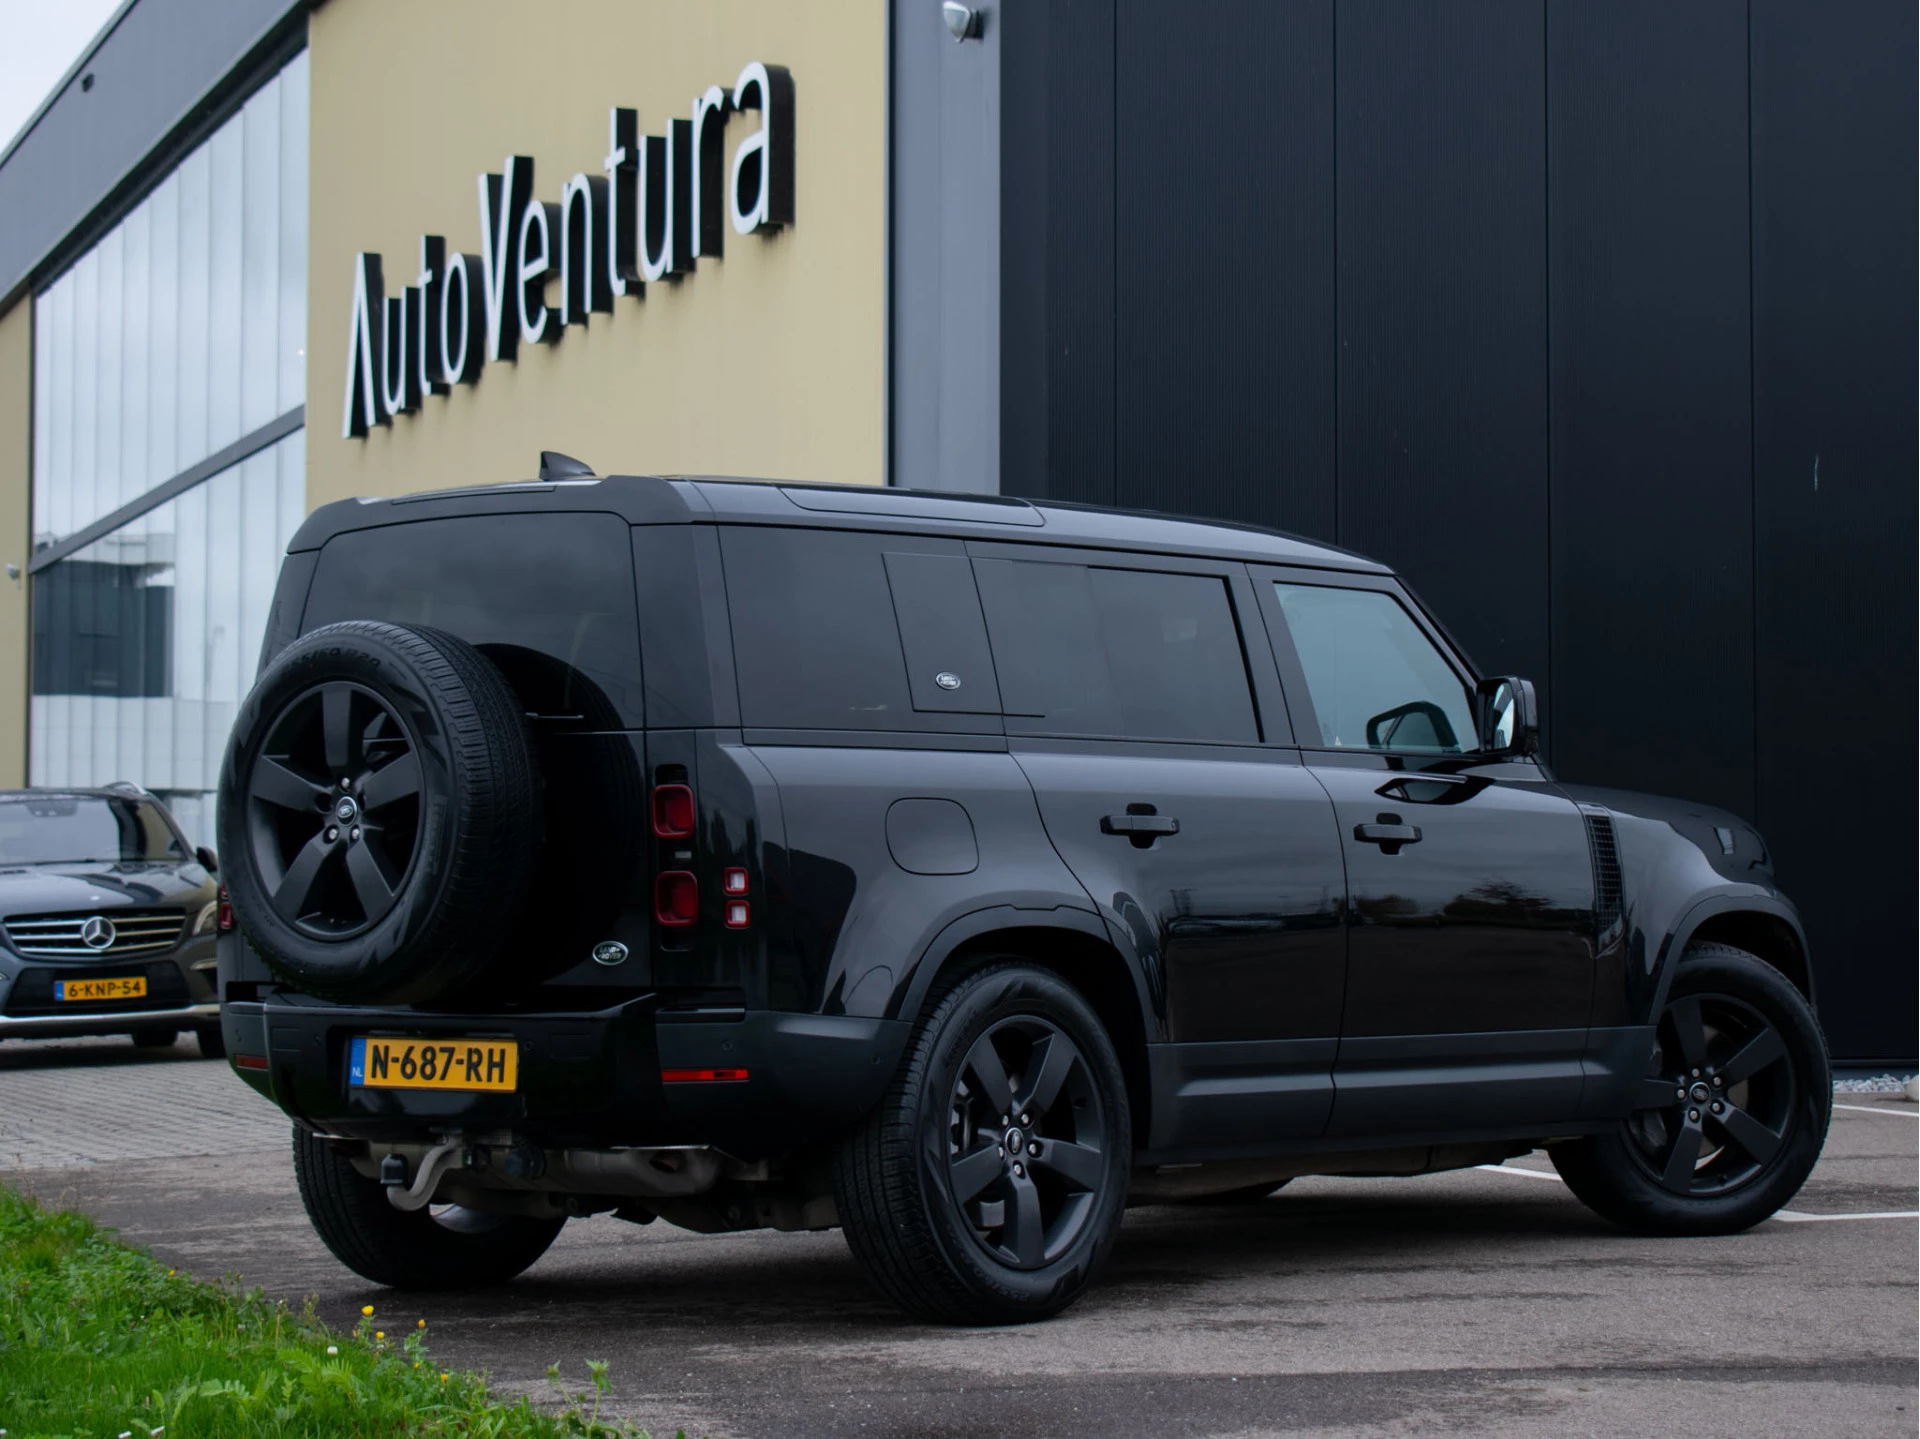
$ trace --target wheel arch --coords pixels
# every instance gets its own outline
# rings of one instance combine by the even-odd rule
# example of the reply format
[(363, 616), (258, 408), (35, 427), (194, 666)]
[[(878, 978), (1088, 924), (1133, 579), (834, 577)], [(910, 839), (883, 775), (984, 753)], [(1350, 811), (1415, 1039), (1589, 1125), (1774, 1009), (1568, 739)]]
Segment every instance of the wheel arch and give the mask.
[(1783, 974), (1806, 998), (1810, 1007), (1818, 1007), (1805, 933), (1796, 911), (1783, 901), (1761, 896), (1728, 895), (1708, 898), (1695, 905), (1675, 928), (1652, 1011), (1656, 1016), (1665, 1003), (1674, 972), (1687, 950), (1702, 943), (1723, 943), (1747, 951)]
[(917, 1020), (943, 992), (975, 970), (1012, 957), (1058, 973), (1086, 999), (1104, 1026), (1119, 1058), (1126, 1085), (1136, 1151), (1145, 1144), (1151, 1121), (1151, 1088), (1148, 1063), (1146, 1006), (1139, 979), (1107, 935), (1098, 915), (1074, 908), (1034, 911), (1004, 907), (975, 913), (948, 926), (930, 947), (899, 997), (895, 1018)]

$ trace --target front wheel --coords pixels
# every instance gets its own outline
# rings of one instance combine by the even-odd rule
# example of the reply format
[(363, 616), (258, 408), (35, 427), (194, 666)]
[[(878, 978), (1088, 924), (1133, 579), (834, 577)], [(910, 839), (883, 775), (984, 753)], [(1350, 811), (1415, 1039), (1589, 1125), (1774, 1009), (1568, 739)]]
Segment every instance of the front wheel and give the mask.
[(836, 1201), (845, 1237), (878, 1289), (911, 1315), (940, 1323), (999, 1324), (1045, 1319), (1065, 1308), (1088, 1285), (1111, 1249), (1123, 1211), (1131, 1165), (1131, 1122), (1124, 1082), (1114, 1048), (1087, 1002), (1057, 975), (1024, 963), (1004, 963), (970, 974), (941, 997), (924, 1020), (882, 1102), (842, 1144), (835, 1170)]
[(566, 1221), (495, 1214), (449, 1205), (404, 1212), (391, 1206), (379, 1182), (363, 1177), (328, 1141), (296, 1129), (292, 1140), (298, 1189), (315, 1230), (334, 1256), (353, 1271), (376, 1284), (412, 1290), (467, 1289), (503, 1283), (530, 1267), (552, 1244)]
[(1719, 943), (1690, 948), (1675, 975), (1646, 1076), (1639, 1081), (1634, 1112), (1617, 1131), (1550, 1148), (1550, 1157), (1573, 1193), (1603, 1218), (1645, 1233), (1693, 1235), (1737, 1233), (1771, 1216), (1796, 1194), (1819, 1157), (1831, 1116), (1832, 1080), (1825, 1042), (1806, 999), (1780, 972), (1745, 951)]

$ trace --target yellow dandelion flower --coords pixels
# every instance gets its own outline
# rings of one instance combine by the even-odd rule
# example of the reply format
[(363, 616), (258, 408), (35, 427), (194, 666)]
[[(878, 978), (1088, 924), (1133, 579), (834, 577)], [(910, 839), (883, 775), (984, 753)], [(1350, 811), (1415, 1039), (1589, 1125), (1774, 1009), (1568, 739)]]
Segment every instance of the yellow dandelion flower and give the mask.
[(422, 1361), (415, 1361), (412, 1366), (416, 1371), (422, 1367)]
[(384, 1340), (385, 1336), (383, 1331), (376, 1331), (375, 1336), (376, 1340)]
[(424, 1318), (420, 1318), (417, 1322), (417, 1327), (423, 1329), (427, 1327), (427, 1322)]
[(370, 1305), (362, 1306), (361, 1313), (367, 1317), (371, 1317), (375, 1312), (374, 1307)]

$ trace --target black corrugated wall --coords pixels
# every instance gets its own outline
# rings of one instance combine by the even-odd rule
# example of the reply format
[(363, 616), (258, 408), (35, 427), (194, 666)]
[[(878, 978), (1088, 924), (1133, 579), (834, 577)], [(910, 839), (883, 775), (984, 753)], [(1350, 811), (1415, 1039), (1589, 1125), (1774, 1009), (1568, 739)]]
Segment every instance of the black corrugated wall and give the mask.
[(1002, 10), (1002, 490), (1267, 523), (1362, 550), (1399, 567), (1487, 671), (1528, 673), (1541, 685), (1550, 758), (1564, 778), (1694, 797), (1757, 820), (1809, 925), (1826, 1025), (1837, 1057), (1907, 1063), (1913, 1058), (1919, 833), (1912, 820), (1916, 723), (1916, 18), (1911, 0), (1608, 0), (1245, 0), (1172, 7), (1135, 0), (1060, 0)]

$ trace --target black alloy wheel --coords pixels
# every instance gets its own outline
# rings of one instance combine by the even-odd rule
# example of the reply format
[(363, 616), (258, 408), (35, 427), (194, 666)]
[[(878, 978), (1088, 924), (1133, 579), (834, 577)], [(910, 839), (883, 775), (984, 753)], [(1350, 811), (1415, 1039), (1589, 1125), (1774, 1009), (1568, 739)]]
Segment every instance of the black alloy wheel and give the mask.
[(998, 1263), (1030, 1271), (1059, 1258), (1080, 1236), (1096, 1208), (1108, 1163), (1101, 1147), (1106, 1117), (1098, 1090), (1077, 1047), (1066, 1033), (1045, 1018), (1022, 1016), (995, 1024), (973, 1043), (952, 1086), (947, 1163), (953, 1201), (971, 1221), (976, 1240)]
[(885, 1095), (838, 1147), (834, 1168), (835, 1201), (844, 1237), (877, 1289), (911, 1315), (940, 1323), (1005, 1324), (1045, 1319), (1067, 1307), (1090, 1283), (1112, 1249), (1124, 1210), (1133, 1154), (1128, 1089), (1113, 1045), (1088, 1002), (1059, 975), (1027, 961), (1003, 960), (954, 978), (928, 1002)]
[(290, 699), (269, 722), (267, 737), (248, 779), (250, 853), (272, 904), (284, 921), (314, 940), (345, 939), (365, 931), (388, 915), (409, 874), (418, 842), (421, 773), (416, 740), (395, 708), (369, 688), (343, 680), (318, 685)]
[(1691, 946), (1680, 962), (1658, 1021), (1647, 1073), (1636, 1082), (1630, 1113), (1616, 1130), (1548, 1146), (1548, 1155), (1572, 1192), (1599, 1215), (1643, 1233), (1692, 1235), (1737, 1233), (1771, 1216), (1798, 1192), (1820, 1155), (1831, 1114), (1831, 1068), (1823, 1037), (1806, 997), (1779, 971), (1754, 955), (1725, 944)]
[(1652, 1074), (1641, 1083), (1640, 1103), (1626, 1128), (1634, 1155), (1664, 1188), (1682, 1197), (1725, 1194), (1753, 1180), (1780, 1152), (1795, 1109), (1796, 1086), (1785, 1043), (1776, 1027), (1756, 1007), (1731, 994), (1689, 994), (1669, 1003), (1660, 1021)]

